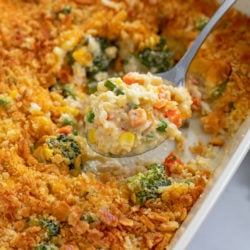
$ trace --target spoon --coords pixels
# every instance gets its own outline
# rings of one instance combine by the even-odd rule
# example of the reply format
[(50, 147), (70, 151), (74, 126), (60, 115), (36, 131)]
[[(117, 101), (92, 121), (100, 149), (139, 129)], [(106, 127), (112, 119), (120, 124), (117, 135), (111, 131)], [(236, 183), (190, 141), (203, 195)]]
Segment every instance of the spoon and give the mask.
[(199, 49), (211, 31), (217, 23), (229, 9), (237, 0), (225, 0), (218, 9), (212, 17), (211, 17), (209, 21), (199, 34), (198, 36), (192, 44), (178, 63), (172, 68), (169, 71), (157, 74), (157, 76), (159, 76), (171, 82), (176, 86), (185, 86), (185, 77), (188, 69), (194, 57), (197, 53)]
[[(157, 74), (156, 75), (173, 83), (174, 86), (181, 87), (185, 87), (185, 79), (187, 71), (194, 57), (203, 43), (206, 38), (217, 23), (221, 18), (237, 0), (225, 0), (214, 14), (195, 40), (192, 44), (178, 63), (171, 69), (169, 71)], [(131, 155), (119, 157), (115, 156), (120, 163), (124, 165), (130, 166), (134, 166), (141, 163), (146, 162), (150, 163), (155, 161), (155, 159), (158, 161), (162, 161), (169, 153), (175, 149), (175, 142), (173, 141), (166, 140), (161, 143), (153, 149), (150, 149), (138, 155)]]

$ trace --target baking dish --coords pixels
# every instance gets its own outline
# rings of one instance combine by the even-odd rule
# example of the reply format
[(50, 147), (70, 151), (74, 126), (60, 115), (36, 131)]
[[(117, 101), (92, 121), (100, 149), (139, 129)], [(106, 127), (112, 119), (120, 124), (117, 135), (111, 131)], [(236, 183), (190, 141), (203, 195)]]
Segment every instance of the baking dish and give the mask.
[[(205, 190), (191, 210), (189, 214), (184, 222), (177, 232), (169, 245), (169, 249), (181, 250), (186, 248), (190, 242), (204, 220), (213, 207), (234, 174), (237, 170), (250, 148), (250, 117), (248, 117), (233, 137), (229, 139), (221, 163), (220, 163)], [(235, 8), (239, 10), (245, 14), (250, 15), (250, 2), (246, 0), (240, 0), (236, 3)]]
[(200, 226), (208, 214), (230, 180), (240, 165), (245, 156), (250, 148), (250, 119), (248, 118), (244, 123), (239, 130), (231, 140), (230, 146), (226, 150), (226, 152), (222, 162), (218, 167), (212, 179), (211, 179), (204, 192), (196, 203), (191, 210), (188, 216), (185, 221), (177, 232), (169, 246), (169, 249), (185, 249)]
[[(206, 23), (217, 7), (213, 2), (203, 0), (183, 2), (179, 0), (167, 1), (100, 1), (74, 0), (65, 6), (65, 1), (0, 1), (3, 16), (0, 29), (1, 79), (1, 117), (0, 136), (2, 140), (0, 155), (0, 191), (2, 215), (0, 221), (0, 248), (8, 249), (165, 249), (177, 231), (170, 247), (174, 249), (184, 249), (239, 164), (248, 149), (248, 120), (230, 141), (225, 135), (233, 133), (248, 115), (249, 103), (248, 90), (237, 83), (238, 69), (233, 68), (234, 56), (228, 52), (231, 48), (242, 57), (243, 61), (235, 65), (244, 69), (244, 85), (248, 87), (248, 51), (248, 20), (232, 10), (232, 16), (222, 22), (198, 53), (196, 63), (197, 75), (188, 74), (187, 83), (191, 84), (194, 103), (194, 119), (181, 128), (185, 138), (177, 152), (155, 154), (156, 159), (149, 159), (149, 164), (138, 164), (134, 169), (96, 155), (90, 150), (83, 135), (83, 118), (87, 115), (87, 121), (91, 123), (94, 111), (87, 109), (88, 95), (94, 92), (99, 77), (107, 77), (107, 64), (121, 72), (130, 72), (136, 62), (145, 70), (149, 65), (151, 73), (155, 69), (165, 71), (161, 67), (172, 63), (172, 49), (175, 56), (173, 60), (178, 60)], [(221, 160), (220, 152), (224, 152), (223, 162), (210, 165), (210, 158)], [(159, 14), (164, 4), (167, 21)], [(226, 73), (224, 80), (211, 73)], [(127, 6), (138, 12), (139, 22)], [(135, 103), (130, 103), (127, 110), (138, 109)], [(162, 63), (155, 63), (155, 55), (164, 59)], [(115, 95), (118, 86), (108, 85)], [(198, 198), (198, 201), (182, 226), (184, 220)], [(221, 89), (225, 90), (225, 80), (230, 84), (223, 95)], [(201, 128), (200, 115), (203, 123), (210, 132)], [(210, 85), (206, 81), (210, 75), (214, 76)], [(210, 92), (203, 91), (203, 86), (210, 87)], [(235, 144), (227, 148), (224, 147), (225, 139), (228, 145)], [(228, 37), (228, 43), (224, 43), (223, 37)], [(158, 36), (158, 30), (162, 30), (162, 37)], [(136, 45), (130, 54), (131, 44)], [(206, 75), (207, 67), (212, 70)], [(231, 90), (236, 92), (234, 99)], [(213, 112), (218, 103), (220, 107)], [(238, 28), (242, 24), (243, 32)], [(95, 131), (91, 134), (95, 140)], [(169, 44), (166, 48), (166, 38)], [(202, 192), (208, 182), (208, 187)]]

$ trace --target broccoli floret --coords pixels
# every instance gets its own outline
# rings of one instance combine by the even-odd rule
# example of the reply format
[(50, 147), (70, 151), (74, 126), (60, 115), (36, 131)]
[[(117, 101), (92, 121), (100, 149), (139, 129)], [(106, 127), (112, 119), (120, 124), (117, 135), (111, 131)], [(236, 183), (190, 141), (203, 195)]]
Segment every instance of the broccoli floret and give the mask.
[(87, 67), (86, 69), (87, 77), (89, 80), (87, 83), (87, 89), (88, 93), (92, 93), (96, 91), (97, 81), (95, 78), (96, 74), (100, 72), (107, 72), (111, 64), (115, 59), (108, 56), (106, 52), (106, 49), (113, 46), (113, 45), (111, 42), (104, 38), (95, 38), (95, 40), (99, 43), (100, 49), (100, 54), (96, 55), (93, 59), (93, 64), (91, 67)]
[(130, 177), (127, 179), (127, 183), (129, 190), (133, 192), (136, 196), (137, 202), (142, 205), (149, 199), (157, 198), (160, 197), (159, 187), (163, 187), (168, 186), (172, 183), (171, 182), (166, 175), (165, 170), (163, 165), (157, 164), (152, 164), (148, 170), (146, 172), (142, 173), (138, 173), (137, 175)]
[(96, 92), (97, 90), (97, 88), (98, 82), (92, 79), (93, 80), (89, 80), (86, 85), (86, 90), (88, 94), (92, 94)]
[(63, 84), (60, 79), (57, 79), (55, 84), (50, 87), (49, 90), (52, 91), (57, 91), (61, 94), (62, 94), (65, 99), (67, 97), (70, 96), (74, 99), (76, 99), (76, 90), (74, 85), (72, 84)]
[(108, 68), (113, 58), (108, 57), (108, 56), (105, 52), (105, 50), (109, 47), (113, 46), (111, 42), (110, 43), (107, 39), (101, 38), (95, 38), (95, 39), (99, 44), (101, 53), (100, 54), (95, 56), (93, 62), (93, 67), (87, 69), (87, 74), (95, 74), (101, 71), (107, 71)]
[(72, 120), (67, 118), (63, 121), (62, 125), (64, 126), (69, 125), (73, 127), (75, 126), (75, 122)]
[(81, 153), (79, 146), (72, 135), (62, 134), (58, 135), (60, 136), (50, 138), (47, 143), (50, 149), (54, 150), (63, 155), (63, 157), (69, 160), (69, 165), (70, 169), (74, 169), (74, 163), (76, 159)]
[(94, 79), (95, 76), (98, 72), (107, 71), (111, 61), (110, 57), (109, 59), (102, 51), (102, 54), (96, 56), (93, 60), (93, 66), (87, 68), (87, 77), (90, 79)]
[(71, 13), (72, 11), (72, 7), (70, 6), (66, 6), (58, 12), (58, 14), (63, 13), (61, 14), (67, 15)]
[(60, 234), (60, 226), (55, 223), (55, 222), (51, 220), (47, 220), (43, 218), (39, 220), (40, 225), (44, 228), (46, 229), (46, 235), (48, 239), (52, 239), (51, 238)]
[(97, 36), (96, 40), (99, 42), (102, 53), (103, 51), (104, 53), (105, 49), (111, 46), (113, 46), (111, 42), (104, 38), (99, 37), (99, 39)]
[(41, 243), (35, 247), (35, 250), (56, 250), (59, 248), (54, 245), (55, 244), (46, 243)]
[(68, 65), (72, 66), (74, 64), (75, 60), (73, 57), (73, 51), (69, 51), (66, 53), (66, 57), (65, 58)]
[(147, 67), (147, 70), (153, 73), (157, 73), (167, 71), (172, 65), (172, 58), (173, 54), (167, 47), (165, 38), (161, 38), (159, 42), (155, 47), (156, 48), (146, 48), (141, 51), (138, 56), (139, 60), (143, 65)]
[(71, 96), (74, 100), (76, 96), (76, 90), (74, 85), (72, 84), (66, 84), (62, 86), (62, 93), (65, 98), (69, 96)]
[(202, 18), (200, 19), (196, 22), (196, 23), (195, 27), (200, 31), (205, 27), (208, 21), (208, 19), (206, 18)]
[(0, 107), (4, 107), (4, 108), (8, 107), (11, 103), (11, 101), (10, 97), (4, 95), (0, 95)]

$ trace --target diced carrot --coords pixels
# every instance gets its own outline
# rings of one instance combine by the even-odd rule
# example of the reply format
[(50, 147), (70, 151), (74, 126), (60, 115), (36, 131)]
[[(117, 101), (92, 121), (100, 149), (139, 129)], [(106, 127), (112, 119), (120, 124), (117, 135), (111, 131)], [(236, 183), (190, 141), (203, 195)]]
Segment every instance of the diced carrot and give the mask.
[(192, 103), (193, 101), (192, 105), (192, 109), (195, 110), (200, 110), (201, 108), (201, 99), (197, 97), (192, 97)]
[(182, 165), (184, 164), (178, 156), (173, 152), (171, 153), (167, 156), (167, 157), (164, 162), (164, 166), (167, 174), (170, 175), (172, 171), (174, 166), (178, 165)]
[(70, 125), (65, 125), (67, 126), (64, 126), (59, 129), (58, 128), (58, 133), (63, 134), (68, 134), (72, 133), (73, 129), (74, 128)]
[(127, 74), (123, 76), (122, 80), (127, 84), (129, 85), (137, 83), (138, 84), (144, 84), (144, 79), (142, 77), (141, 78), (139, 74), (137, 75), (136, 73), (130, 72), (128, 73)]
[(166, 116), (169, 120), (169, 121), (173, 123), (179, 128), (182, 124), (181, 114), (179, 110), (177, 109), (175, 110), (167, 110), (165, 113), (165, 118)]
[(141, 126), (143, 126), (147, 121), (147, 114), (145, 110), (141, 108), (137, 108), (139, 109), (133, 109), (128, 112), (128, 116), (131, 127), (135, 128)]

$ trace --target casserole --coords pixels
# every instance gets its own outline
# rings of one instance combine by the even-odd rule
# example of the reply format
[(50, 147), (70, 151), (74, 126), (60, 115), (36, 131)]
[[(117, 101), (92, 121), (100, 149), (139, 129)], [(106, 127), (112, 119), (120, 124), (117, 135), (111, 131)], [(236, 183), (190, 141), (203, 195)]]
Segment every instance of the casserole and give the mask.
[[(3, 249), (151, 249), (163, 249), (170, 243), (170, 247), (183, 249), (217, 197), (214, 193), (221, 190), (232, 175), (250, 145), (245, 142), (249, 139), (249, 89), (246, 83), (249, 76), (247, 28), (250, 20), (235, 11), (231, 11), (205, 43), (191, 66), (187, 82), (193, 104), (193, 117), (188, 128), (182, 128), (186, 143), (179, 150), (168, 155), (162, 154), (162, 158), (150, 159), (151, 163), (139, 164), (132, 168), (96, 154), (89, 148), (84, 137), (84, 118), (91, 123), (95, 117), (87, 109), (90, 95), (96, 92), (97, 83), (112, 75), (118, 76), (131, 71), (150, 71), (154, 73), (168, 69), (178, 60), (217, 7), (216, 3), (190, 0), (184, 4), (178, 0), (163, 3), (159, 1), (95, 1), (81, 0), (52, 2), (48, 0), (34, 1), (11, 1), (0, 1), (0, 6), (3, 12), (0, 33), (0, 49), (1, 59), (0, 132), (1, 144), (0, 159), (1, 171), (0, 194), (1, 198), (0, 245)], [(234, 143), (239, 137), (239, 142), (231, 146), (230, 135)], [(133, 102), (129, 109), (134, 110), (138, 109)], [(196, 200), (198, 200), (193, 210), (189, 212)], [(178, 236), (187, 225), (182, 237)], [(196, 207), (199, 211), (192, 219)], [(195, 1), (196, 8), (190, 8)], [(237, 155), (230, 156), (236, 150)], [(172, 239), (177, 230), (176, 238)], [(162, 15), (157, 15), (162, 9)]]

